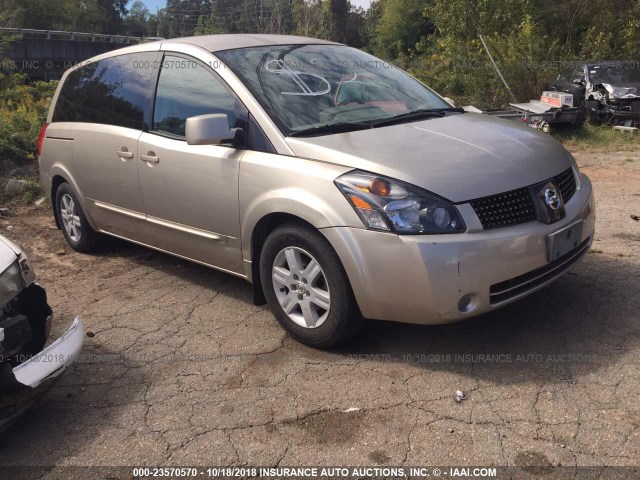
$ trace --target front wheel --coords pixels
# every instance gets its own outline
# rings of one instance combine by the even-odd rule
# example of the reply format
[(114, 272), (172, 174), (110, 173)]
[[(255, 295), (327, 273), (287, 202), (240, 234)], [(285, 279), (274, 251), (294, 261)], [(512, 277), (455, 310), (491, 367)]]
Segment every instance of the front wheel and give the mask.
[(260, 271), (263, 290), (268, 303), (277, 320), (292, 336), (301, 342), (314, 347), (323, 348), (335, 347), (348, 339), (359, 330), (363, 322), (352, 292), (347, 276), (337, 255), (327, 240), (318, 232), (308, 227), (295, 224), (290, 224), (278, 228), (269, 235), (263, 247), (260, 259)]

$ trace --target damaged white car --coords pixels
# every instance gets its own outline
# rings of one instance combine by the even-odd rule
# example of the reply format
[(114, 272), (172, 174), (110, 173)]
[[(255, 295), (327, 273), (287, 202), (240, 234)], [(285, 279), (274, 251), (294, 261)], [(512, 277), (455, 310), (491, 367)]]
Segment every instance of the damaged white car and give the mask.
[(640, 62), (635, 61), (609, 61), (578, 63), (563, 71), (550, 86), (550, 90), (572, 94), (573, 98), (573, 107), (578, 107), (584, 105), (587, 114), (593, 123), (607, 123), (620, 126), (635, 127), (640, 126)]
[(24, 412), (35, 403), (38, 398), (49, 389), (53, 382), (77, 357), (82, 347), (84, 336), (83, 324), (77, 316), (70, 327), (62, 336), (45, 348), (50, 331), (53, 315), (47, 300), (45, 290), (35, 282), (35, 274), (22, 250), (0, 234), (0, 431), (5, 429)]

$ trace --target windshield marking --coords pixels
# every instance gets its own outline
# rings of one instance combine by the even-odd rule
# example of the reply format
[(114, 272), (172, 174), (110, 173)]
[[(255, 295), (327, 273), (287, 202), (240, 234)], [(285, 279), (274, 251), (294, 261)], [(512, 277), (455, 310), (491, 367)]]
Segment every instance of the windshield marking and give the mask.
[[(331, 84), (327, 79), (319, 75), (307, 72), (296, 70), (292, 70), (283, 60), (273, 59), (266, 63), (265, 68), (268, 72), (275, 74), (286, 74), (299, 86), (302, 91), (300, 92), (289, 92), (281, 91), (280, 95), (312, 96), (317, 96), (326, 94), (331, 91)], [(299, 75), (314, 77), (325, 83), (327, 87), (324, 91), (313, 91), (304, 81)], [(277, 67), (273, 69), (272, 64)]]
[(222, 60), (240, 79), (285, 135), (295, 132), (339, 124), (341, 129), (347, 124), (363, 124), (380, 121), (418, 109), (446, 109), (451, 107), (427, 87), (400, 70), (364, 52), (347, 46), (294, 44), (278, 46), (263, 46), (229, 50), (218, 53)]

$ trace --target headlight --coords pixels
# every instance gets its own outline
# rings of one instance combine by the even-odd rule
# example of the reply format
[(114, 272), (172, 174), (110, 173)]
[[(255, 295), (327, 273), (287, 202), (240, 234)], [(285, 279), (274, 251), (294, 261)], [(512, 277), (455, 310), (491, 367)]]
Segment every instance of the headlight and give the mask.
[(24, 287), (22, 275), (17, 260), (3, 272), (0, 275), (0, 307), (2, 307), (16, 296)]
[(426, 234), (459, 233), (465, 231), (466, 227), (456, 208), (449, 202), (415, 186), (396, 180), (362, 171), (357, 170), (338, 177), (335, 182), (367, 227), (375, 230), (392, 231), (402, 234)]

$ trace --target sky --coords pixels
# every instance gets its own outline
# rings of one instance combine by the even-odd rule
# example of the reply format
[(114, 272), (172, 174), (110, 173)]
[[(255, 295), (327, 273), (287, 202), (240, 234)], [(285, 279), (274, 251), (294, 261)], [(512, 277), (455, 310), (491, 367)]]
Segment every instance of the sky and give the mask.
[[(156, 11), (157, 8), (164, 8), (166, 5), (166, 0), (142, 0), (146, 5), (148, 9), (152, 12)], [(370, 4), (370, 0), (350, 0), (353, 5), (365, 8), (368, 8)]]

